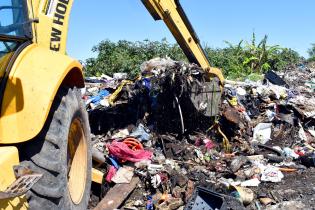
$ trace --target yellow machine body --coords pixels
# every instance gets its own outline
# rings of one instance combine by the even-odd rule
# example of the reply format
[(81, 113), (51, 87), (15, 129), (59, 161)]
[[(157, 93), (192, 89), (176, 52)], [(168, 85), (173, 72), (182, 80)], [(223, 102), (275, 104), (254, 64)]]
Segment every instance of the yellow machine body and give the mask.
[(37, 19), (38, 23), (32, 23), (33, 33), (33, 43), (24, 49), (22, 51), (15, 60), (10, 72), (3, 97), (0, 120), (0, 144), (10, 144), (23, 142), (32, 139), (40, 132), (44, 125), (56, 93), (62, 83), (72, 86), (84, 87), (82, 68), (81, 64), (77, 61), (65, 55), (68, 27), (68, 23), (73, 0), (27, 0), (28, 4), (29, 18), (33, 20)]
[[(1, 167), (0, 174), (0, 191), (4, 191), (9, 185), (15, 181), (15, 177), (13, 169), (13, 166), (19, 164), (19, 160), (18, 151), (16, 147), (0, 147), (0, 169)], [(26, 200), (23, 196), (19, 197), (18, 197), (11, 199), (0, 200), (0, 210), (19, 210), (28, 209), (28, 206)]]
[(13, 54), (14, 53), (8, 53), (7, 55), (3, 56), (0, 60), (0, 78), (3, 77), (4, 74), (6, 69), (5, 67), (7, 66)]
[(30, 19), (38, 19), (38, 23), (33, 23), (33, 36), (34, 34), (33, 42), (44, 48), (61, 53), (61, 54), (65, 54), (66, 50), (66, 46), (68, 31), (68, 26), (73, 0), (28, 0), (29, 13)]
[[(16, 179), (12, 166), (19, 164), (19, 154), (16, 147), (5, 145), (12, 145), (30, 140), (40, 133), (47, 119), (51, 106), (59, 87), (63, 85), (70, 86), (84, 87), (84, 83), (82, 69), (82, 65), (77, 61), (65, 55), (69, 15), (71, 10), (73, 0), (48, 1), (50, 0), (27, 0), (29, 15), (30, 20), (39, 20), (32, 23), (33, 38), (29, 44), (18, 54), (10, 53), (0, 59), (0, 81), (6, 74), (8, 63), (13, 62), (8, 75), (2, 99), (0, 121), (0, 154), (0, 191), (5, 191)], [(28, 205), (25, 198), (22, 196), (11, 199), (0, 200), (0, 210), (13, 210), (28, 209)]]

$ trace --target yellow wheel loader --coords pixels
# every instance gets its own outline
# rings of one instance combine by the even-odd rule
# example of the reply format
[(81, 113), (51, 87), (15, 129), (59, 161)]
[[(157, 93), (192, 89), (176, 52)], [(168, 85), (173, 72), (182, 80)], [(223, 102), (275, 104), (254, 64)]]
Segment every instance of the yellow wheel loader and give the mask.
[[(34, 0), (1, 0), (0, 5), (1, 24), (0, 28), (1, 56), (0, 66), (1, 90), (0, 149), (0, 209), (21, 209), (29, 207), (33, 209), (86, 209), (88, 204), (91, 178), (90, 133), (88, 119), (79, 89), (84, 87), (82, 68), (79, 62), (65, 55), (67, 30), (70, 11), (72, 4), (71, 0), (46, 1)], [(34, 174), (42, 175), (39, 180), (32, 179)], [(21, 202), (26, 198), (23, 193), (27, 195), (28, 202)], [(18, 178), (25, 178), (21, 182)], [(28, 189), (30, 185), (33, 189)]]
[[(81, 98), (80, 88), (84, 88), (84, 82), (81, 64), (65, 54), (68, 23), (73, 0), (0, 0), (0, 7), (0, 209), (70, 209), (83, 210), (87, 209), (92, 178), (100, 183), (101, 179), (96, 172), (92, 174), (92, 167), (90, 137), (90, 131), (87, 112)], [(173, 34), (191, 62), (195, 62), (208, 70), (210, 78), (219, 77), (218, 87), (223, 84), (223, 76), (219, 70), (211, 67), (187, 18), (182, 10), (178, 1), (172, 0), (143, 0), (144, 4), (156, 20), (163, 19)]]

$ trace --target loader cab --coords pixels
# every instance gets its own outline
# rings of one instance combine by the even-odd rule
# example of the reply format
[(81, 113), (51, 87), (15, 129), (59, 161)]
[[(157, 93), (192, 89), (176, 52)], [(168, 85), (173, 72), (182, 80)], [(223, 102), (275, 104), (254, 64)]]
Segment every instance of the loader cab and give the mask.
[(28, 14), (27, 5), (25, 0), (1, 0), (0, 3), (0, 83), (5, 76), (7, 69), (8, 65), (13, 56), (19, 47), (24, 43), (32, 39), (32, 33), (31, 22), (28, 18)]

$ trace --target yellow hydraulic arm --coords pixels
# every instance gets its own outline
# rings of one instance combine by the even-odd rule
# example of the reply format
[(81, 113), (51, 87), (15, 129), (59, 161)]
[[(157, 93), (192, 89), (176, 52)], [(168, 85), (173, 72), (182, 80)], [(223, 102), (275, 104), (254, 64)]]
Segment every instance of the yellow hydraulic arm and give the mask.
[(222, 73), (219, 69), (211, 67), (208, 59), (193, 28), (188, 19), (178, 0), (141, 0), (151, 14), (155, 20), (163, 20), (175, 38), (189, 60), (190, 62), (195, 63), (199, 65), (206, 70), (211, 74), (218, 77), (222, 85), (224, 81), (224, 78)]

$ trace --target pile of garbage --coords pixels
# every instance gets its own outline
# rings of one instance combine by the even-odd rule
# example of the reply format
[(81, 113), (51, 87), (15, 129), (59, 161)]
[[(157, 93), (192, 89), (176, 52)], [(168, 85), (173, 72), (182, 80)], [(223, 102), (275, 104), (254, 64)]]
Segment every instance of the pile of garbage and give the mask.
[(111, 77), (104, 75), (98, 78), (87, 78), (83, 93), (90, 119), (92, 133), (93, 155), (94, 166), (105, 173), (100, 196), (102, 200), (98, 205), (99, 209), (201, 209), (285, 209), (289, 206), (294, 209), (303, 209), (315, 206), (315, 200), (311, 197), (315, 191), (315, 96), (314, 92), (315, 70), (304, 65), (292, 68), (282, 73), (267, 72), (263, 81), (248, 81), (242, 82), (226, 81), (221, 98), (219, 83), (216, 79), (210, 79), (206, 72), (196, 65), (165, 59), (156, 58), (141, 64), (141, 76), (133, 81), (127, 80), (127, 75), (118, 73)]

